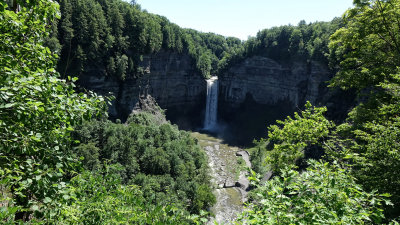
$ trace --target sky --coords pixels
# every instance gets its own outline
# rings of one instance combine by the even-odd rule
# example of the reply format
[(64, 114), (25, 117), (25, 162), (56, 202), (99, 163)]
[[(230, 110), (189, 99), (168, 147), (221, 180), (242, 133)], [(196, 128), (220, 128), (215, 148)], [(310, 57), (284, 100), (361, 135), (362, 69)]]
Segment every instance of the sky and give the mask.
[(285, 25), (297, 25), (299, 21), (304, 20), (308, 23), (318, 21), (329, 21), (336, 17), (340, 17), (346, 10), (352, 6), (353, 0), (246, 0), (198, 0), (194, 1), (190, 0), (136, 0), (141, 7), (149, 12), (167, 17), (172, 22), (184, 28), (190, 28), (205, 32), (211, 32), (227, 36), (237, 37), (243, 40), (247, 40), (248, 36), (255, 36), (259, 30), (276, 26)]

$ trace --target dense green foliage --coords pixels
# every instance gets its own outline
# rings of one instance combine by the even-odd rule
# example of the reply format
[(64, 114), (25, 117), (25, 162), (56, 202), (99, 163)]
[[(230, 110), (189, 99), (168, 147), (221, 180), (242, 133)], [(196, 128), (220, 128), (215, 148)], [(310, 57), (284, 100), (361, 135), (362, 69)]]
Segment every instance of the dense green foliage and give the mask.
[[(400, 79), (397, 65), (400, 52), (398, 51), (399, 35), (400, 1), (396, 0), (381, 1), (354, 1), (355, 7), (347, 11), (343, 17), (344, 25), (331, 36), (331, 41), (329, 45), (329, 60), (338, 72), (331, 82), (331, 86), (346, 89), (353, 88), (357, 89), (361, 99), (359, 104), (349, 114), (347, 119), (344, 123), (337, 126), (327, 120), (317, 111), (312, 113), (313, 117), (318, 119), (309, 124), (305, 118), (295, 116), (295, 120), (290, 119), (283, 122), (283, 127), (271, 126), (269, 135), (270, 139), (258, 141), (255, 151), (259, 157), (268, 158), (271, 153), (285, 156), (287, 149), (292, 150), (288, 161), (284, 161), (279, 157), (266, 161), (272, 169), (280, 169), (293, 164), (293, 160), (300, 160), (309, 146), (318, 145), (317, 151), (325, 155), (325, 159), (330, 162), (339, 162), (339, 167), (335, 166), (330, 169), (335, 173), (340, 173), (342, 167), (350, 172), (342, 173), (341, 177), (332, 178), (332, 182), (338, 183), (344, 181), (356, 181), (364, 191), (358, 188), (357, 193), (365, 196), (369, 196), (368, 192), (377, 191), (382, 194), (387, 192), (394, 207), (387, 203), (378, 207), (385, 209), (385, 216), (387, 221), (400, 215), (400, 198), (399, 187), (400, 181), (398, 174), (400, 163), (399, 141), (400, 137), (399, 129), (400, 101), (399, 95)], [(287, 179), (293, 179), (286, 173), (278, 176), (266, 184), (267, 189), (263, 187), (258, 190), (278, 189), (287, 186)], [(322, 172), (320, 177), (311, 175), (309, 169), (305, 172), (295, 174), (296, 179), (308, 178), (316, 183), (309, 183), (308, 190), (315, 190), (325, 179)], [(290, 204), (294, 208), (301, 207), (305, 209), (303, 201), (316, 201), (303, 195), (289, 194), (283, 204)], [(277, 204), (273, 206), (269, 205), (262, 207), (262, 212), (255, 210), (249, 212), (249, 217), (271, 216), (271, 212), (283, 205)], [(350, 219), (354, 221), (345, 223), (369, 223), (367, 218), (359, 220), (356, 215), (351, 215)], [(254, 156), (258, 171), (264, 172), (266, 165), (261, 165), (261, 159)], [(271, 192), (261, 198), (260, 202), (270, 201), (270, 194), (274, 195), (280, 192)], [(324, 198), (325, 203), (340, 203), (341, 199)], [(332, 215), (325, 214), (323, 223), (337, 223), (329, 219)], [(306, 211), (301, 210), (294, 213), (295, 218), (300, 218)], [(342, 205), (343, 208), (356, 207), (345, 201)], [(315, 205), (306, 210), (313, 211), (320, 210), (319, 206)], [(282, 144), (291, 143), (290, 147), (282, 148)], [(313, 170), (317, 164), (313, 161), (310, 166)], [(370, 216), (372, 212), (368, 212), (360, 216)], [(284, 216), (275, 219), (291, 219)], [(272, 150), (268, 151), (271, 146), (270, 142), (274, 144)], [(335, 193), (338, 187), (332, 186)], [(318, 213), (315, 218), (322, 219), (317, 217), (322, 215)], [(349, 218), (342, 216), (341, 220)], [(262, 194), (264, 191), (255, 191)], [(331, 212), (337, 213), (332, 208)]]
[(249, 57), (256, 55), (266, 56), (278, 61), (287, 61), (292, 59), (328, 61), (327, 57), (329, 37), (337, 29), (342, 26), (340, 19), (335, 19), (331, 22), (319, 22), (307, 24), (303, 20), (296, 26), (289, 25), (262, 30), (256, 36), (243, 43), (239, 39), (231, 37), (225, 37), (211, 33), (203, 33), (190, 29), (183, 29), (170, 22), (164, 17), (151, 14), (141, 10), (139, 5), (129, 3), (119, 0), (84, 0), (80, 1), (60, 0), (62, 16), (58, 22), (53, 24), (52, 37), (47, 42), (49, 46), (60, 54), (58, 69), (63, 74), (70, 72), (77, 74), (88, 73), (99, 67), (104, 69), (107, 75), (117, 77), (122, 80), (128, 77), (138, 77), (143, 71), (140, 65), (143, 55), (166, 51), (189, 54), (193, 60), (193, 66), (205, 77), (225, 71), (231, 66)]
[(343, 88), (355, 88), (359, 90), (374, 87), (385, 80), (389, 82), (395, 82), (391, 75), (397, 73), (398, 62), (400, 55), (400, 48), (399, 44), (400, 40), (398, 21), (399, 13), (399, 1), (353, 1), (356, 3), (354, 8), (347, 11), (343, 17), (346, 26), (340, 29), (331, 37), (331, 41), (329, 45), (330, 53), (330, 58), (333, 63), (339, 65), (339, 71), (333, 80), (331, 85)]
[(307, 102), (305, 110), (301, 112), (301, 116), (296, 112), (293, 119), (289, 117), (283, 121), (277, 121), (277, 123), (283, 125), (282, 129), (276, 125), (269, 126), (268, 139), (273, 146), (271, 150), (267, 152), (265, 162), (270, 165), (273, 171), (278, 171), (288, 165), (295, 165), (297, 160), (303, 157), (307, 147), (310, 148), (314, 147), (323, 141), (323, 139), (328, 137), (329, 129), (333, 127), (333, 124), (324, 117), (323, 113), (327, 111), (325, 107), (318, 108), (316, 107), (312, 108), (311, 103)]
[(254, 170), (259, 173), (264, 173), (268, 171), (273, 171), (277, 173), (289, 165), (303, 166), (306, 152), (321, 151), (322, 147), (321, 143), (328, 138), (330, 131), (335, 125), (322, 115), (327, 111), (326, 107), (312, 107), (311, 103), (307, 102), (305, 106), (305, 110), (300, 113), (295, 112), (293, 119), (289, 116), (283, 121), (278, 120), (276, 123), (283, 126), (271, 125), (268, 132), (268, 138), (257, 141), (254, 141), (255, 146), (251, 150), (251, 159)]
[(0, 167), (1, 185), (7, 188), (12, 196), (7, 204), (17, 207), (17, 219), (27, 219), (31, 212), (37, 212), (40, 207), (52, 203), (52, 198), (63, 193), (63, 187), (58, 185), (68, 177), (77, 161), (67, 155), (72, 143), (71, 134), (74, 126), (99, 113), (103, 113), (104, 103), (103, 99), (90, 94), (76, 93), (73, 89), (73, 82), (59, 79), (54, 67), (56, 57), (42, 44), (47, 34), (47, 21), (57, 16), (57, 5), (51, 2), (39, 0), (31, 1), (17, 13), (7, 9), (6, 3), (0, 1), (0, 43), (0, 75), (0, 109)]
[[(256, 142), (257, 146), (252, 149), (252, 161), (255, 165), (254, 169), (261, 173), (272, 169), (275, 175), (272, 179), (261, 185), (257, 184), (252, 194), (253, 202), (241, 219), (252, 224), (300, 223), (305, 224), (349, 224), (380, 223), (385, 217), (382, 211), (386, 210), (386, 219), (398, 216), (397, 210), (399, 195), (398, 190), (399, 180), (397, 173), (399, 168), (398, 135), (398, 118), (384, 124), (379, 124), (372, 122), (365, 123), (364, 130), (355, 129), (346, 123), (336, 127), (323, 116), (324, 108), (316, 108), (312, 111), (308, 103), (302, 117), (296, 114), (294, 119), (289, 118), (281, 123), (284, 127), (280, 128), (276, 125), (270, 126), (269, 139)], [(304, 157), (307, 150), (317, 146), (316, 150), (325, 155), (326, 162), (309, 161), (309, 166), (306, 171), (301, 172), (294, 170)], [(251, 177), (255, 181), (260, 181), (255, 177)], [(272, 148), (270, 143), (274, 143)], [(308, 157), (316, 157), (312, 155)]]
[[(328, 61), (337, 73), (330, 83), (332, 87), (357, 89), (361, 100), (342, 124), (336, 125), (324, 117), (325, 107), (313, 107), (307, 102), (305, 110), (269, 128), (268, 139), (257, 141), (252, 153), (253, 168), (262, 173), (273, 169), (274, 177), (262, 185), (254, 172), (251, 178), (256, 184), (251, 205), (242, 216), (242, 221), (251, 224), (367, 224), (387, 222), (400, 215), (400, 180), (397, 174), (400, 169), (400, 72), (397, 66), (400, 58), (400, 0), (355, 0), (353, 9), (348, 10), (340, 20), (307, 24), (303, 21), (296, 26), (282, 26), (261, 31), (244, 43), (237, 39), (180, 28), (163, 17), (143, 12), (138, 5), (118, 0), (59, 0), (62, 15), (58, 18), (58, 5), (52, 1), (40, 0), (0, 2), (0, 171), (0, 219), (1, 223), (96, 224), (136, 223), (141, 224), (184, 224), (206, 222), (192, 213), (201, 214), (216, 201), (211, 192), (206, 158), (195, 138), (149, 113), (132, 114), (125, 125), (104, 120), (106, 101), (92, 93), (75, 93), (74, 79), (66, 76), (72, 72), (79, 75), (100, 68), (108, 75), (123, 79), (140, 76), (144, 69), (139, 66), (143, 55), (166, 51), (188, 54), (192, 57), (195, 68), (205, 77), (225, 70), (244, 59), (257, 55), (268, 57), (281, 62), (287, 62), (291, 59)], [(323, 161), (309, 160), (305, 166), (306, 158), (319, 158), (324, 155)], [(87, 121), (104, 113), (98, 120)]]
[[(362, 224), (371, 222), (376, 223), (380, 223), (383, 218), (383, 210), (379, 208), (381, 207), (383, 198), (375, 193), (368, 193), (363, 191), (360, 185), (356, 184), (355, 179), (349, 175), (347, 170), (342, 168), (335, 163), (331, 165), (325, 163), (309, 160), (310, 166), (302, 173), (292, 169), (282, 169), (281, 176), (276, 176), (264, 185), (262, 185), (255, 191), (259, 200), (256, 204), (252, 204), (250, 211), (241, 218), (249, 224)], [(257, 180), (253, 176), (252, 180)]]
[[(190, 215), (188, 211), (195, 212), (205, 209), (215, 201), (215, 197), (210, 192), (205, 155), (195, 141), (187, 134), (168, 124), (158, 126), (150, 116), (136, 118), (131, 121), (142, 121), (145, 117), (147, 124), (132, 123), (128, 125), (116, 124), (105, 121), (95, 121), (91, 124), (86, 120), (102, 115), (106, 117), (106, 103), (103, 98), (90, 93), (75, 93), (74, 88), (75, 78), (61, 79), (59, 74), (55, 69), (57, 56), (43, 44), (57, 46), (54, 37), (49, 36), (49, 27), (54, 32), (54, 24), (50, 24), (58, 15), (58, 5), (51, 1), (39, 0), (14, 2), (21, 4), (10, 5), (0, 1), (0, 56), (1, 89), (0, 96), (0, 192), (0, 222), (8, 224), (22, 223), (43, 224), (110, 224), (123, 223), (154, 224), (180, 224), (197, 223), (203, 219), (198, 216)], [(79, 160), (79, 155), (84, 156), (85, 168)], [(79, 145), (76, 135), (81, 135), (82, 143)], [(93, 126), (100, 129), (106, 133), (97, 132)], [(94, 135), (102, 135), (103, 139)], [(123, 132), (127, 132), (129, 139)], [(140, 188), (134, 184), (141, 184)]]
[(124, 183), (139, 185), (148, 202), (167, 205), (172, 203), (197, 214), (201, 210), (205, 210), (215, 202), (215, 198), (211, 192), (206, 155), (197, 143), (187, 132), (181, 131), (168, 123), (160, 125), (153, 122), (152, 115), (148, 113), (131, 114), (127, 124), (116, 124), (106, 120), (87, 123), (77, 130), (76, 135), (81, 142), (77, 149), (77, 154), (85, 157), (84, 164), (87, 169), (97, 171), (105, 160), (112, 164), (119, 164), (123, 167), (119, 173)]
[(226, 70), (235, 64), (247, 58), (257, 55), (270, 58), (280, 62), (288, 62), (296, 59), (308, 61), (313, 60), (321, 61), (325, 63), (328, 63), (327, 53), (329, 53), (328, 45), (330, 35), (334, 33), (338, 28), (342, 26), (342, 20), (337, 18), (329, 22), (318, 22), (306, 24), (306, 22), (302, 21), (296, 26), (290, 25), (270, 28), (258, 32), (256, 37), (250, 37), (244, 44), (233, 46), (234, 48), (229, 49), (219, 63), (219, 69), (221, 72)]
[(60, 0), (62, 18), (53, 26), (53, 37), (47, 44), (60, 53), (59, 69), (63, 74), (76, 73), (76, 74), (87, 73), (99, 67), (105, 70), (106, 74), (123, 80), (127, 77), (138, 77), (143, 70), (139, 65), (143, 55), (155, 53), (162, 51), (170, 51), (189, 54), (193, 60), (194, 67), (205, 77), (209, 77), (211, 73), (214, 73), (219, 60), (229, 48), (242, 43), (238, 38), (226, 38), (222, 36), (209, 33), (202, 33), (188, 29), (183, 29), (170, 22), (164, 17), (151, 14), (141, 10), (139, 5), (130, 3), (120, 0), (83, 0), (79, 1), (69, 0)]
[(162, 204), (149, 204), (143, 196), (144, 191), (140, 187), (133, 185), (123, 185), (119, 172), (123, 168), (116, 165), (110, 166), (106, 164), (103, 168), (94, 173), (86, 171), (73, 178), (67, 188), (68, 192), (55, 208), (52, 208), (46, 211), (45, 219), (46, 223), (57, 224), (185, 224), (194, 223), (196, 218), (190, 216), (172, 205), (163, 206)]
[(347, 25), (335, 33), (331, 39), (330, 48), (333, 58), (339, 62), (339, 71), (330, 84), (341, 88), (357, 88), (364, 100), (349, 113), (347, 122), (338, 127), (334, 140), (340, 139), (341, 146), (335, 145), (335, 141), (331, 142), (329, 146), (334, 158), (339, 158), (344, 155), (349, 159), (345, 162), (354, 166), (353, 173), (359, 181), (369, 190), (377, 189), (381, 192), (387, 192), (392, 195), (391, 199), (395, 205), (393, 215), (399, 215), (400, 197), (399, 187), (400, 181), (396, 171), (400, 169), (399, 134), (399, 126), (400, 104), (399, 87), (400, 83), (398, 67), (400, 52), (398, 46), (400, 38), (398, 23), (400, 16), (400, 1), (396, 0), (388, 1), (355, 1), (355, 7), (347, 12), (344, 16)]

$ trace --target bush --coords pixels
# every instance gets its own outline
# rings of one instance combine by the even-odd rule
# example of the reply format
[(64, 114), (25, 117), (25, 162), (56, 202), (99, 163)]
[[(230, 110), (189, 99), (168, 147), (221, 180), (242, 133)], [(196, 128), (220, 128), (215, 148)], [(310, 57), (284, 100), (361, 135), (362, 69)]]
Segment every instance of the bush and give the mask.
[[(264, 184), (259, 186), (255, 191), (257, 198), (255, 202), (251, 204), (241, 218), (242, 221), (248, 224), (351, 224), (380, 223), (384, 217), (382, 207), (384, 203), (391, 204), (387, 199), (388, 195), (379, 195), (374, 192), (369, 193), (364, 191), (360, 185), (356, 184), (355, 180), (349, 173), (346, 168), (342, 168), (336, 163), (331, 164), (309, 160), (309, 166), (305, 172), (301, 173), (288, 167), (282, 170), (279, 177), (278, 175)], [(253, 176), (252, 181), (258, 181)]]

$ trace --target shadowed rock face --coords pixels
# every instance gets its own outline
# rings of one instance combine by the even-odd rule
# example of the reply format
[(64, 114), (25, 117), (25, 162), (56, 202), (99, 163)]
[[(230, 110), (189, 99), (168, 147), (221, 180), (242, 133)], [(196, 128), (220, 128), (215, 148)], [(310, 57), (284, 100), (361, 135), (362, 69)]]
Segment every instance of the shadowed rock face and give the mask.
[[(313, 105), (319, 103), (326, 90), (326, 82), (332, 75), (327, 66), (317, 62), (294, 61), (285, 63), (279, 63), (271, 59), (259, 56), (255, 56), (245, 60), (231, 68), (219, 77), (220, 84), (219, 109), (219, 118), (223, 118), (222, 124), (229, 124), (229, 132), (225, 133), (227, 141), (233, 139), (237, 145), (246, 145), (251, 143), (254, 138), (266, 137), (267, 131), (267, 125), (273, 123), (278, 119), (282, 119), (303, 107), (306, 101), (310, 101)], [(237, 138), (239, 134), (241, 138)]]
[(294, 107), (303, 105), (307, 99), (314, 104), (319, 95), (319, 86), (331, 77), (331, 73), (326, 66), (314, 61), (308, 63), (299, 61), (289, 62), (289, 64), (281, 64), (271, 59), (258, 56), (254, 56), (238, 64), (231, 68), (219, 78), (220, 82), (220, 100), (224, 103), (228, 103), (233, 107), (238, 107), (246, 100), (246, 96), (250, 94), (256, 103), (261, 104), (274, 104), (283, 100), (287, 100), (291, 102)]
[(119, 118), (124, 121), (138, 102), (140, 96), (151, 95), (156, 101), (161, 108), (166, 110), (167, 118), (173, 122), (178, 124), (182, 128), (189, 128), (201, 125), (204, 113), (206, 90), (206, 82), (202, 76), (196, 71), (190, 58), (188, 55), (162, 51), (154, 55), (144, 56), (140, 65), (144, 70), (144, 75), (141, 75), (139, 79), (132, 78), (133, 76), (128, 75), (126, 81), (119, 81), (114, 78), (105, 76), (105, 71), (98, 68), (90, 70), (80, 78), (80, 84), (84, 87), (103, 95), (112, 92), (116, 99), (113, 102), (109, 112), (111, 118)]

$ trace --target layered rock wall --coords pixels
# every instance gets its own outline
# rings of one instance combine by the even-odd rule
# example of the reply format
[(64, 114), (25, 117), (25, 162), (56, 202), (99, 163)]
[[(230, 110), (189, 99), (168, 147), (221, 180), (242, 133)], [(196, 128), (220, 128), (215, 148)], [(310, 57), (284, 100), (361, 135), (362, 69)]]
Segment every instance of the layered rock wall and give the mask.
[(254, 56), (243, 61), (232, 67), (226, 72), (219, 76), (220, 86), (220, 91), (218, 111), (220, 120), (219, 121), (226, 124), (229, 128), (224, 133), (224, 139), (233, 141), (233, 144), (246, 145), (251, 143), (253, 139), (257, 139), (261, 137), (265, 137), (267, 133), (267, 126), (274, 123), (278, 119), (282, 119), (303, 107), (306, 101), (309, 101), (315, 105), (320, 102), (322, 96), (326, 90), (326, 82), (332, 75), (328, 68), (321, 63), (312, 61), (308, 62), (299, 60), (283, 63), (279, 63), (271, 59), (259, 56)]
[(251, 96), (256, 103), (265, 105), (270, 104), (275, 104), (281, 101), (290, 101), (295, 106), (302, 105), (307, 100), (315, 103), (319, 95), (321, 84), (329, 79), (331, 74), (325, 66), (317, 62), (312, 62), (308, 63), (299, 61), (291, 62), (288, 64), (281, 64), (271, 59), (258, 56), (254, 56), (238, 64), (231, 68), (219, 78), (220, 82), (220, 101), (233, 107), (237, 107), (245, 101), (247, 96)]
[[(166, 109), (167, 117), (170, 113), (170, 119), (174, 120), (174, 113), (183, 118), (176, 118), (181, 120), (186, 116), (188, 120), (195, 120), (195, 123), (201, 123), (201, 115), (205, 104), (206, 86), (206, 82), (202, 76), (196, 72), (190, 57), (188, 55), (171, 52), (162, 51), (153, 55), (144, 56), (140, 66), (144, 69), (144, 74), (139, 76), (139, 78), (132, 78), (135, 76), (129, 75), (127, 79), (123, 81), (119, 81), (114, 78), (105, 76), (105, 71), (97, 68), (88, 71), (80, 80), (81, 84), (85, 87), (103, 95), (112, 92), (116, 99), (110, 108), (109, 113), (111, 117), (125, 119), (127, 117), (138, 102), (140, 96), (151, 95), (157, 102), (161, 108)], [(179, 121), (182, 123), (189, 121)]]
[[(218, 122), (221, 127), (226, 127), (223, 138), (228, 141), (231, 139), (239, 142), (231, 144), (249, 144), (255, 138), (265, 137), (267, 130), (267, 125), (274, 123), (278, 119), (282, 119), (303, 107), (306, 100), (316, 105), (320, 103), (327, 105), (338, 105), (329, 103), (338, 100), (332, 92), (328, 94), (325, 82), (333, 75), (325, 65), (319, 62), (300, 60), (294, 60), (284, 63), (260, 56), (253, 56), (233, 66), (226, 72), (219, 75)], [(166, 110), (167, 118), (184, 129), (202, 128), (204, 117), (206, 98), (206, 80), (196, 71), (193, 60), (187, 55), (164, 51), (152, 55), (144, 56), (140, 66), (145, 72), (136, 78), (131, 73), (125, 81), (120, 81), (115, 78), (106, 76), (104, 70), (98, 68), (88, 69), (86, 74), (79, 79), (83, 86), (105, 96), (110, 91), (116, 97), (109, 111), (112, 118), (118, 118), (124, 121), (138, 102), (140, 97), (149, 95), (153, 97), (161, 108)], [(347, 109), (332, 110), (328, 111), (344, 111)]]

